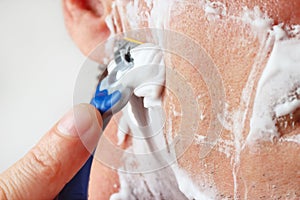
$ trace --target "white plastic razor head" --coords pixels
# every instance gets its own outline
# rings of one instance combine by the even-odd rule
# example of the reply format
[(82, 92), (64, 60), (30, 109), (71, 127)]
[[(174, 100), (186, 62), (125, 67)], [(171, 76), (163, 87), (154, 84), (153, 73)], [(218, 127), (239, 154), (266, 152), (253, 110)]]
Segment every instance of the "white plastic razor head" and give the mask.
[(114, 60), (107, 66), (116, 65), (111, 72), (110, 70), (106, 77), (102, 79), (100, 87), (101, 90), (107, 90), (110, 94), (118, 90), (121, 94), (121, 98), (112, 108), (112, 109), (106, 112), (105, 115), (112, 115), (120, 110), (127, 104), (133, 93), (134, 90), (135, 89), (122, 84), (119, 80), (121, 77), (134, 67), (134, 59), (131, 55), (130, 50), (143, 43), (127, 38), (123, 39), (125, 40), (118, 40), (115, 45), (116, 49), (114, 55)]

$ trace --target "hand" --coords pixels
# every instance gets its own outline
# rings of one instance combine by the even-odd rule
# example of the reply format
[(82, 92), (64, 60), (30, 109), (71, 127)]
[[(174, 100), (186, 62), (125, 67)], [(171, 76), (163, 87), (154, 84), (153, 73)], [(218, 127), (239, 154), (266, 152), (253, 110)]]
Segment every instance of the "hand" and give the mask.
[[(98, 111), (93, 106), (86, 104), (81, 104), (76, 106), (70, 111), (47, 133), (43, 137), (36, 146), (32, 149), (21, 159), (11, 167), (0, 175), (0, 199), (53, 199), (61, 190), (67, 182), (69, 182), (90, 156), (90, 153), (84, 144), (89, 144), (88, 149), (93, 149), (96, 145), (101, 132), (102, 119)], [(82, 141), (82, 137), (85, 141), (83, 145)]]

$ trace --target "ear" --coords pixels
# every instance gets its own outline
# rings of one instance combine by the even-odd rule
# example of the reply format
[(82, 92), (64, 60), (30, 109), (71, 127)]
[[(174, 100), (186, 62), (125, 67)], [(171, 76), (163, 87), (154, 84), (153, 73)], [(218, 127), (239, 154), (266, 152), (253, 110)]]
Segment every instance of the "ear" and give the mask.
[(105, 22), (105, 18), (111, 9), (111, 0), (63, 0), (63, 7), (65, 22), (67, 28), (69, 33), (73, 40), (82, 52), (87, 56), (99, 43), (108, 38), (110, 32)]

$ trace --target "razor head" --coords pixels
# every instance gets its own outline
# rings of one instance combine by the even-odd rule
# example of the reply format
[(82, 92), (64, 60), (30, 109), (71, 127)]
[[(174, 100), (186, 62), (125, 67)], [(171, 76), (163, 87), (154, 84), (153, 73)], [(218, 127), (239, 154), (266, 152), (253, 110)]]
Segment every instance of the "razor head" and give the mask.
[(115, 43), (114, 59), (116, 63), (119, 63), (123, 61), (128, 62), (132, 62), (133, 60), (133, 59), (130, 54), (130, 50), (136, 47), (141, 44), (143, 44), (142, 42), (129, 38), (124, 38), (121, 40), (117, 40)]
[(134, 67), (134, 59), (131, 55), (130, 50), (134, 48), (143, 43), (129, 38), (123, 38), (122, 40), (118, 40), (115, 42), (114, 59), (109, 65), (114, 65), (113, 70), (108, 73), (106, 69), (104, 73), (107, 76), (102, 76), (102, 80), (101, 78), (97, 90), (101, 91), (105, 90), (108, 91), (108, 94), (112, 94), (117, 91), (121, 93), (121, 97), (118, 102), (114, 103), (114, 105), (108, 110), (103, 114), (110, 116), (119, 111), (127, 104), (131, 97), (134, 89), (122, 84), (119, 80), (125, 73)]

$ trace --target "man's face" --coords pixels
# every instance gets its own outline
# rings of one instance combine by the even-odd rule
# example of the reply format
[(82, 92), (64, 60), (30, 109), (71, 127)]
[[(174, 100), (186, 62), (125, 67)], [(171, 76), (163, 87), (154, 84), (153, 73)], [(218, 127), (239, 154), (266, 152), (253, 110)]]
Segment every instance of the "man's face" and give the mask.
[[(137, 28), (149, 27), (154, 28), (166, 28), (183, 34), (193, 39), (202, 46), (215, 64), (222, 79), (226, 97), (224, 111), (219, 120), (223, 127), (223, 131), (217, 143), (209, 154), (204, 158), (199, 157), (199, 153), (203, 147), (199, 138), (203, 138), (210, 125), (212, 102), (206, 82), (193, 66), (179, 57), (173, 55), (166, 59), (166, 65), (186, 77), (195, 92), (190, 98), (195, 98), (199, 106), (199, 129), (195, 133), (195, 139), (190, 147), (178, 160), (178, 166), (188, 174), (192, 181), (202, 193), (213, 192), (216, 199), (234, 198), (265, 199), (295, 199), (300, 198), (300, 158), (299, 113), (300, 103), (296, 100), (300, 98), (299, 59), (297, 51), (300, 47), (299, 26), (293, 26), (300, 24), (300, 1), (271, 0), (267, 1), (256, 0), (240, 1), (224, 0), (216, 2), (212, 1), (166, 1), (162, 2), (154, 1), (115, 1), (112, 7), (111, 2), (81, 1), (77, 5), (75, 1), (65, 0), (66, 21), (73, 39), (86, 55), (98, 42), (106, 38), (110, 32), (128, 31)], [(95, 161), (93, 165), (90, 190), (91, 196), (106, 199), (113, 193), (117, 192), (122, 185), (116, 172)], [(168, 126), (173, 127), (172, 132), (177, 133), (182, 119), (169, 110), (171, 104), (173, 110), (180, 111), (181, 105), (171, 93), (165, 92), (163, 99), (167, 116)], [(113, 121), (106, 129), (105, 133), (112, 141), (116, 142), (117, 124)], [(104, 21), (105, 15), (111, 13), (114, 18), (113, 25), (109, 29)], [(90, 18), (85, 23), (84, 18)], [(168, 78), (165, 83), (168, 87)], [(124, 143), (124, 148), (129, 145)]]

